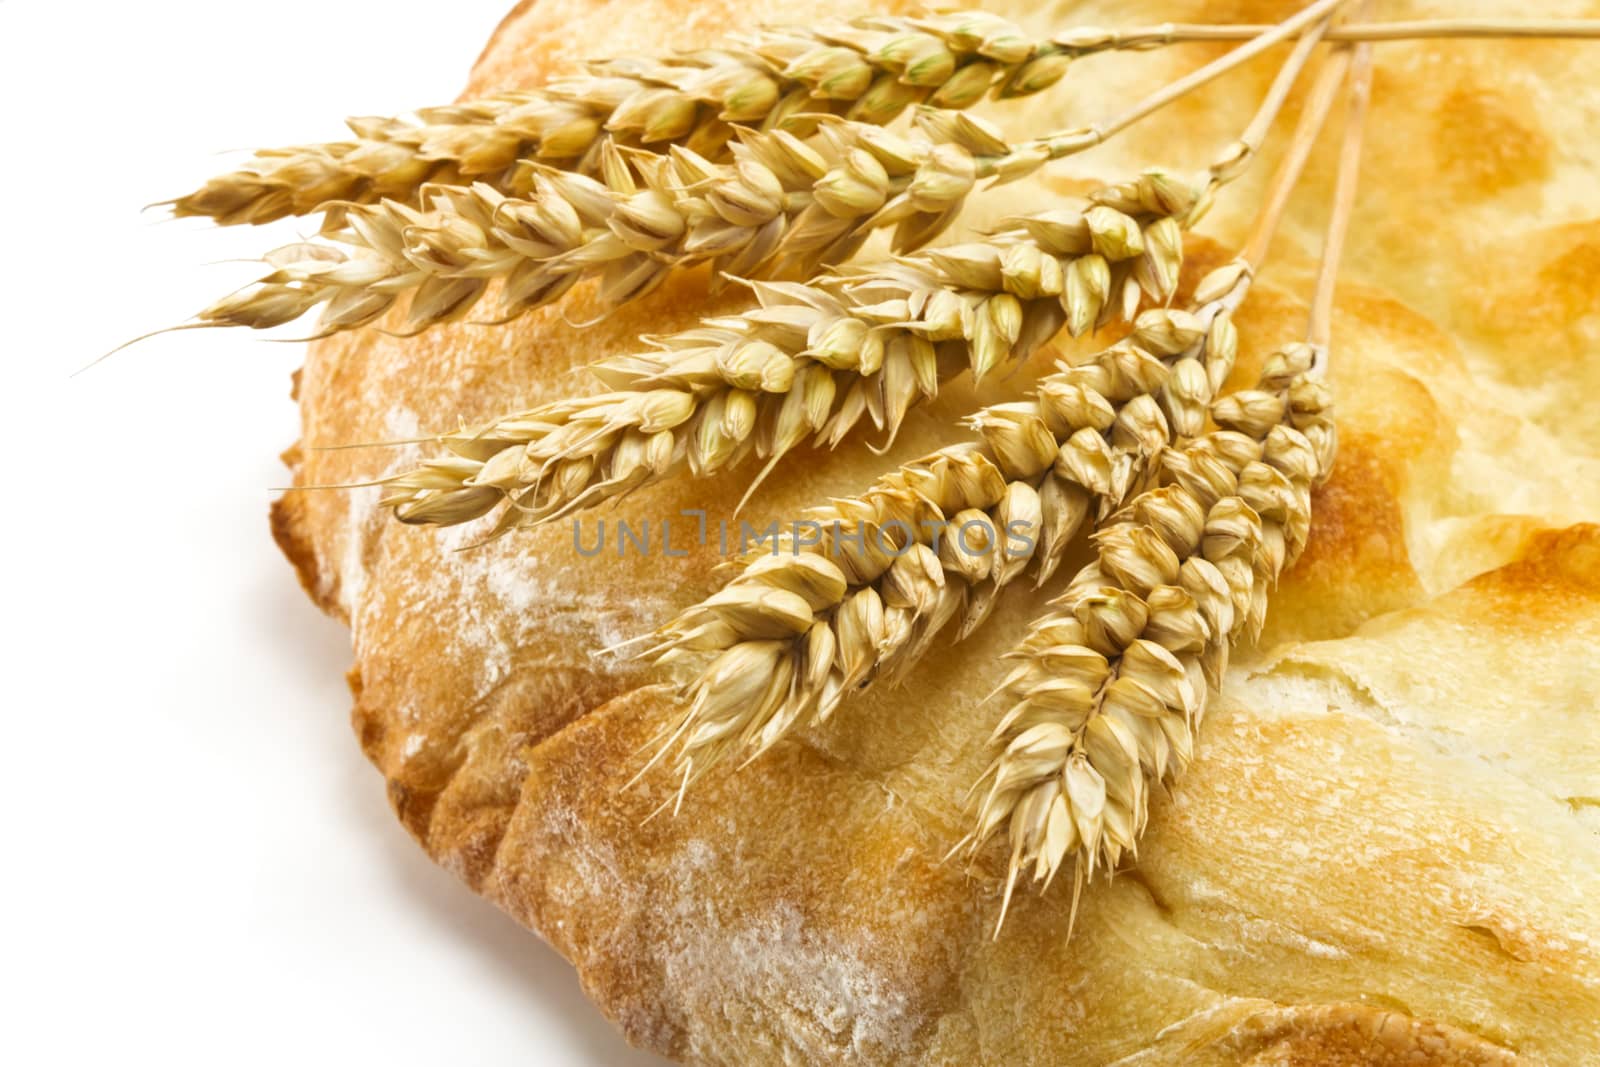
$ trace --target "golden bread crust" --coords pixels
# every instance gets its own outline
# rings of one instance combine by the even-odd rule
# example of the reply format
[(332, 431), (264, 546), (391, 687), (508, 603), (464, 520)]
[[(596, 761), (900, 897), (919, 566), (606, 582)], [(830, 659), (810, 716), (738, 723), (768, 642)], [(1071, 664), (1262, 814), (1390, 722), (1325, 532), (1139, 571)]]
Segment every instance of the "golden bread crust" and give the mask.
[[(1363, 193), (1338, 308), (1334, 370), (1343, 445), (1335, 477), (1318, 493), (1310, 548), (1276, 593), (1261, 648), (1236, 662), (1188, 773), (1155, 809), (1135, 867), (1086, 890), (1072, 942), (1064, 941), (1068, 894), (1023, 895), (994, 941), (995, 871), (939, 863), (965, 829), (962, 795), (983, 765), (998, 659), (1045, 598), (1018, 591), (978, 636), (936, 656), (911, 684), (854, 702), (826, 728), (694, 789), (678, 817), (641, 821), (671, 788), (654, 777), (623, 791), (673, 698), (654, 676), (591, 651), (644, 632), (712, 588), (716, 551), (580, 558), (564, 524), (470, 548), (481, 531), (403, 528), (378, 512), (376, 490), (289, 493), (273, 507), (273, 532), (317, 604), (352, 625), (354, 725), (404, 824), (438, 861), (555, 945), (631, 1041), (702, 1063), (1600, 1064), (1600, 575), (1600, 408), (1582, 401), (1600, 391), (1600, 223), (1586, 194), (1599, 174), (1600, 99), (1562, 94), (1591, 75), (1593, 52), (1573, 43), (1383, 45)], [(573, 370), (718, 307), (693, 275), (592, 326), (589, 294), (499, 328), (454, 324), (405, 340), (369, 330), (317, 342), (298, 383), (303, 441), (285, 456), (299, 485), (361, 480), (410, 466), (426, 449), (318, 451), (315, 446), (413, 437), (587, 388)], [(742, 23), (797, 17), (776, 0), (525, 0), (503, 23), (476, 66), (467, 94), (540, 82), (591, 55), (701, 44)], [(1150, 162), (1196, 167), (1243, 123), (1273, 69), (1259, 62), (1178, 106), (1170, 119), (976, 207), (979, 222)], [(1331, 152), (1320, 151), (1259, 288), (1240, 316), (1242, 381), (1272, 346), (1297, 336), (1331, 176)], [(1206, 55), (1203, 46), (1085, 62), (1048, 96), (990, 112), (1014, 133), (1076, 124)], [(859, 442), (781, 464), (746, 516), (757, 526), (868, 483), (885, 462)], [(1278, 19), (1290, 1), (1036, 4), (987, 5), (1030, 26)], [(751, 471), (643, 490), (587, 521), (659, 521), (696, 506), (727, 517)], [(962, 384), (910, 419), (887, 461), (900, 462), (954, 439), (977, 394)], [(1262, 174), (1226, 196), (1189, 248), (1188, 279), (1239, 237)], [(983, 388), (985, 401), (1023, 391), (1028, 373)], [(853, 13), (857, 4), (823, 0), (805, 18)], [(1397, 3), (1383, 18), (1461, 10)]]

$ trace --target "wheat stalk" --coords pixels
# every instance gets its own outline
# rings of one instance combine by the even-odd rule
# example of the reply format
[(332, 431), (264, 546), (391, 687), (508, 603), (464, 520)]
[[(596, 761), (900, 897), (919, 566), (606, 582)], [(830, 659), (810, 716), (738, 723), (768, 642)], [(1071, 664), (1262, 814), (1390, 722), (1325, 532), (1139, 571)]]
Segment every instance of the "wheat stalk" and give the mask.
[(1303, 547), (1310, 527), (1310, 487), (1331, 468), (1336, 441), (1327, 389), (1312, 376), (1314, 349), (1298, 344), (1269, 357), (1256, 389), (1226, 396), (1211, 407), (1219, 429), (1160, 455), (1155, 464), (1158, 484), (1135, 498), (1093, 537), (1099, 557), (1077, 574), (1050, 614), (1036, 621), (1011, 657), (1021, 661), (1000, 688), (1011, 705), (992, 738), (1004, 748), (977, 785), (986, 787), (967, 846), (972, 854), (1006, 826), (1010, 845), (1005, 901), (1025, 868), (1044, 886), (1072, 856), (1078, 889), (1100, 864), (1109, 870), (1135, 848), (1146, 821), (1149, 790), (1186, 766), (1209, 691), (1219, 685), (1234, 641), (1258, 633), (1265, 616), (1267, 591)]
[(509, 198), (487, 184), (427, 186), (424, 212), (395, 201), (349, 208), (337, 244), (300, 242), (269, 253), (270, 274), (198, 313), (199, 324), (270, 328), (325, 304), (318, 331), (323, 335), (367, 324), (402, 299), (410, 299), (405, 329), (414, 332), (464, 315), (499, 280), (498, 318), (503, 321), (552, 302), (585, 277), (599, 277), (598, 301), (605, 312), (649, 292), (674, 270), (710, 261), (715, 278), (802, 278), (851, 257), (876, 228), (894, 227), (893, 251), (910, 252), (936, 237), (956, 217), (978, 179), (1018, 179), (1052, 158), (1045, 140), (1008, 145), (990, 124), (959, 113), (929, 110), (918, 117), (923, 136), (908, 139), (865, 124), (830, 120), (814, 147), (785, 132), (741, 132), (732, 164), (717, 164), (676, 145), (665, 156), (603, 147), (600, 179), (539, 167), (531, 198)]
[(498, 530), (557, 518), (685, 469), (696, 476), (725, 468), (753, 452), (770, 465), (809, 436), (833, 446), (867, 418), (892, 438), (911, 404), (936, 395), (943, 381), (968, 368), (980, 379), (1003, 363), (1028, 355), (1064, 327), (1077, 337), (1119, 312), (1131, 315), (1143, 293), (1163, 302), (1175, 288), (1182, 251), (1180, 222), (1195, 206), (1195, 190), (1162, 172), (1148, 172), (1137, 180), (1101, 188), (1078, 206), (1027, 216), (984, 242), (933, 250), (811, 283), (752, 283), (760, 306), (657, 341), (658, 350), (609, 360), (593, 368), (612, 392), (557, 403), (439, 438), (453, 456), (392, 479), (386, 502), (403, 522), (452, 523), (473, 519), (510, 500)]
[[(883, 126), (914, 104), (963, 109), (986, 96), (1017, 97), (1040, 91), (1059, 81), (1074, 58), (1110, 50), (1138, 50), (1192, 41), (1255, 41), (1276, 27), (1166, 24), (1120, 30), (1078, 26), (1047, 39), (1029, 39), (1014, 25), (981, 11), (916, 18), (873, 17), (808, 27), (774, 27), (730, 38), (719, 47), (665, 58), (639, 57), (601, 61), (588, 73), (536, 90), (510, 92), (417, 112), (415, 120), (370, 117), (348, 120), (354, 140), (263, 150), (246, 164), (169, 203), (177, 216), (204, 216), (222, 224), (259, 223), (326, 210), (338, 217), (342, 205), (393, 199), (415, 205), (424, 184), (485, 182), (512, 196), (532, 191), (529, 161), (594, 175), (605, 145), (682, 145), (720, 162), (737, 128), (784, 129), (804, 136), (824, 114)], [(1333, 34), (1342, 41), (1494, 37), (1600, 37), (1600, 22), (1580, 20), (1479, 20), (1418, 21), (1341, 26)]]
[[(1550, 19), (1442, 18), (1434, 19), (1384, 21), (1376, 23), (1352, 21), (1330, 29), (1323, 38), (1329, 42), (1364, 43), (1451, 39), (1600, 39), (1600, 19)], [(1130, 50), (1153, 48), (1180, 43), (1249, 41), (1274, 28), (1269, 24), (1164, 23), (1152, 26), (1119, 30), (1083, 27), (1053, 39), (1064, 45), (1075, 44), (1088, 48)]]
[(1030, 39), (1013, 24), (981, 11), (908, 18), (878, 16), (806, 27), (771, 27), (731, 38), (718, 47), (664, 58), (638, 57), (597, 61), (586, 75), (560, 80), (543, 89), (504, 93), (460, 105), (422, 110), (414, 123), (389, 117), (350, 120), (354, 140), (264, 151), (239, 170), (215, 178), (170, 205), (179, 216), (206, 216), (222, 224), (257, 223), (322, 210), (331, 205), (393, 199), (415, 204), (423, 184), (484, 182), (512, 196), (530, 191), (532, 174), (525, 160), (591, 175), (600, 173), (605, 146), (680, 146), (721, 163), (738, 128), (781, 130), (804, 137), (828, 114), (874, 125), (886, 125), (914, 103), (961, 110), (988, 96), (1011, 97), (1039, 92), (1060, 80), (1073, 56), (1098, 49), (1094, 42), (1078, 47)]

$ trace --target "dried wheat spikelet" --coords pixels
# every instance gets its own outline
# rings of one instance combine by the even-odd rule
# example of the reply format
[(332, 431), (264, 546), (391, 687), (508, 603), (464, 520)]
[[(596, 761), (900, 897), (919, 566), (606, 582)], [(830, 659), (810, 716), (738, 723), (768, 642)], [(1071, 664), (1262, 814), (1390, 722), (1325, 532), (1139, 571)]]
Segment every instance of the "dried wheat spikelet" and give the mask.
[(730, 164), (718, 164), (677, 145), (663, 155), (602, 147), (598, 179), (539, 166), (530, 198), (510, 198), (488, 184), (425, 186), (423, 211), (394, 200), (349, 208), (330, 242), (301, 242), (269, 253), (270, 274), (198, 313), (198, 323), (273, 328), (323, 305), (320, 335), (369, 324), (399, 300), (408, 300), (407, 332), (465, 316), (496, 280), (502, 283), (495, 315), (502, 321), (557, 300), (584, 277), (599, 277), (598, 303), (607, 311), (649, 292), (673, 270), (709, 261), (715, 277), (804, 278), (851, 257), (877, 228), (893, 227), (893, 251), (912, 252), (952, 223), (979, 179), (1013, 180), (1032, 172), (1063, 150), (1058, 142), (1035, 140), (1012, 147), (986, 122), (953, 112), (928, 111), (918, 116), (923, 135), (908, 139), (865, 124), (830, 119), (810, 145), (783, 131), (740, 133)]
[(1211, 406), (1219, 429), (1160, 454), (1154, 462), (1155, 486), (1136, 497), (1093, 536), (1099, 558), (1077, 574), (1050, 614), (1037, 620), (1011, 657), (1021, 661), (1000, 688), (1011, 705), (993, 734), (1002, 751), (975, 788), (982, 790), (970, 854), (1004, 829), (1010, 846), (1005, 901), (1026, 869), (1037, 884), (1048, 885), (1068, 858), (1075, 858), (1075, 894), (1099, 866), (1113, 870), (1125, 853), (1133, 853), (1146, 821), (1149, 792), (1188, 764), (1209, 691), (1220, 685), (1232, 643), (1260, 632), (1269, 588), (1304, 547), (1310, 526), (1310, 488), (1331, 469), (1336, 443), (1328, 391), (1313, 375), (1312, 347), (1298, 344), (1269, 357), (1256, 388), (1229, 395)]
[(246, 165), (170, 203), (178, 216), (206, 216), (221, 224), (261, 223), (339, 205), (393, 199), (414, 205), (424, 184), (483, 182), (514, 196), (532, 190), (530, 161), (585, 174), (599, 174), (605, 146), (682, 146), (714, 162), (725, 162), (735, 131), (741, 127), (809, 135), (823, 115), (885, 125), (915, 103), (948, 109), (966, 108), (987, 96), (1012, 97), (1039, 92), (1060, 80), (1073, 56), (1122, 45), (1114, 36), (1092, 31), (1055, 42), (1033, 40), (1005, 19), (975, 11), (908, 18), (877, 16), (805, 27), (771, 27), (731, 38), (719, 47), (664, 58), (632, 57), (595, 62), (587, 74), (555, 82), (544, 89), (505, 93), (453, 106), (423, 109), (415, 122), (392, 118), (350, 119), (353, 140), (262, 151)]
[[(719, 592), (677, 616), (658, 632), (646, 657), (665, 662), (689, 654), (715, 657), (684, 689), (685, 707), (680, 719), (658, 739), (657, 760), (668, 753), (685, 786), (728, 755), (754, 758), (794, 729), (827, 721), (845, 698), (878, 680), (904, 678), (947, 624), (959, 618), (958, 640), (986, 619), (1002, 591), (1032, 565), (1039, 585), (1053, 574), (1083, 522), (1114, 512), (1147, 478), (1147, 465), (1172, 439), (1201, 433), (1212, 395), (1232, 368), (1238, 345), (1230, 314), (1249, 288), (1249, 269), (1231, 262), (1202, 280), (1196, 310), (1153, 309), (1140, 314), (1128, 339), (1041, 379), (1031, 400), (985, 407), (969, 419), (978, 441), (942, 450), (889, 472), (864, 494), (816, 509)], [(748, 689), (764, 678), (763, 699), (751, 700)]]
[(944, 248), (809, 283), (752, 283), (760, 306), (656, 341), (657, 350), (605, 361), (593, 367), (612, 392), (564, 401), (439, 438), (452, 455), (390, 480), (385, 502), (403, 522), (447, 524), (475, 519), (509, 500), (497, 530), (546, 521), (687, 469), (694, 476), (725, 468), (752, 453), (770, 464), (809, 437), (834, 445), (866, 420), (893, 437), (910, 405), (937, 394), (942, 382), (969, 368), (978, 378), (1033, 351), (1064, 327), (1077, 337), (1121, 312), (1130, 315), (1143, 294), (1162, 302), (1174, 291), (1182, 252), (1180, 223), (1195, 205), (1194, 189), (1162, 172), (1150, 172), (1133, 181), (1101, 188), (1079, 205), (1029, 216), (983, 242)]

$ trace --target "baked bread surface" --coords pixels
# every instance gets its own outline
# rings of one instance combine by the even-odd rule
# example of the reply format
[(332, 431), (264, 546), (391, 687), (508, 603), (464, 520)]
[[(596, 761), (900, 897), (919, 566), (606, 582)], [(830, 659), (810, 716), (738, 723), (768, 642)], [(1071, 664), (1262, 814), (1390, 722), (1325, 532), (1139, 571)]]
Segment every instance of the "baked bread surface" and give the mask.
[[(443, 531), (389, 522), (374, 490), (287, 493), (273, 508), (273, 530), (311, 596), (353, 630), (353, 725), (402, 822), (430, 854), (573, 961), (589, 994), (634, 1043), (698, 1064), (1600, 1064), (1600, 527), (1600, 215), (1600, 96), (1592, 87), (1596, 44), (1544, 42), (1430, 42), (1380, 45), (1363, 189), (1339, 295), (1333, 368), (1343, 447), (1333, 479), (1316, 495), (1311, 546), (1276, 592), (1260, 647), (1238, 657), (1204, 724), (1195, 763), (1154, 810), (1136, 864), (1085, 889), (1073, 938), (1065, 938), (1070, 886), (1020, 894), (996, 940), (997, 856), (970, 872), (940, 859), (968, 827), (962, 796), (985, 764), (999, 659), (1050, 593), (1012, 592), (977, 637), (936, 652), (908, 684), (851, 701), (829, 725), (692, 789), (679, 816), (642, 820), (673, 788), (658, 775), (624, 791), (675, 699), (664, 677), (594, 651), (645, 632), (714, 588), (717, 549), (693, 544), (691, 508), (727, 519), (753, 471), (649, 488), (582, 520), (586, 547), (606, 522), (607, 550), (581, 557), (566, 522), (475, 546), (482, 524)], [(418, 436), (594, 387), (576, 369), (742, 299), (708, 296), (699, 272), (592, 326), (589, 293), (505, 326), (451, 325), (405, 340), (370, 329), (315, 343), (297, 380), (303, 440), (286, 455), (299, 485), (355, 481), (405, 469), (431, 449), (320, 451), (313, 447)], [(755, 22), (857, 14), (858, 3), (706, 0), (527, 0), (506, 19), (475, 68), (465, 95), (538, 84), (592, 56), (698, 45)], [(1245, 123), (1282, 51), (1187, 99), (1159, 121), (1002, 194), (975, 198), (975, 226), (1154, 163), (1196, 170)], [(978, 392), (961, 382), (911, 418), (885, 461), (860, 443), (788, 457), (740, 516), (758, 527), (869, 483), (880, 469), (961, 438), (954, 418), (981, 402), (1017, 396), (1053, 354)], [(1332, 175), (1332, 144), (1319, 148), (1263, 278), (1238, 318), (1244, 346), (1234, 382), (1252, 380), (1264, 352), (1299, 336)], [(1045, 96), (985, 109), (1015, 137), (1086, 122), (1218, 52), (1219, 45), (1086, 60)], [(1298, 5), (1283, 1), (991, 2), (984, 6), (1039, 32), (1070, 24), (1275, 20)], [(1229, 191), (1189, 244), (1189, 281), (1238, 241), (1282, 139), (1278, 132), (1258, 172)], [(684, 556), (616, 554), (614, 524), (665, 520)], [(1496, 5), (1382, 3), (1374, 17), (1490, 13)], [(1570, 2), (1560, 14), (1594, 17), (1600, 7)]]

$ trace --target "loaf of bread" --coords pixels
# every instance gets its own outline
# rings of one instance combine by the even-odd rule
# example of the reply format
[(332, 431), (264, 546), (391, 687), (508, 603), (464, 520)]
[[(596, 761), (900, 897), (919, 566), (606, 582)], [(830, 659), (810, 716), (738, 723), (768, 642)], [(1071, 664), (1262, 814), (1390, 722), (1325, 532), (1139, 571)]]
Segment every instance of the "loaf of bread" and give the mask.
[[(1201, 728), (1195, 763), (1154, 807), (1136, 860), (1086, 886), (1069, 940), (1070, 884), (1016, 895), (1002, 933), (993, 937), (1004, 856), (986, 854), (973, 869), (943, 858), (971, 825), (964, 794), (986, 765), (1001, 658), (1050, 594), (1016, 591), (971, 640), (941, 646), (903, 686), (877, 689), (743, 769), (719, 768), (690, 790), (679, 813), (644, 820), (676, 784), (654, 774), (625, 789), (678, 700), (664, 676), (602, 649), (648, 632), (716, 587), (719, 546), (695, 544), (693, 508), (729, 520), (753, 470), (655, 485), (584, 518), (481, 542), (483, 523), (443, 530), (395, 524), (377, 505), (380, 490), (287, 493), (273, 508), (273, 531), (313, 599), (352, 627), (354, 726), (403, 823), (430, 855), (570, 959), (589, 994), (633, 1042), (688, 1062), (727, 1064), (1600, 1064), (1600, 526), (1600, 145), (1599, 46), (1580, 42), (1433, 41), (1380, 44), (1366, 167), (1336, 312), (1332, 373), (1343, 442), (1333, 478), (1316, 493), (1310, 546), (1273, 595), (1266, 633), (1234, 662)], [(502, 326), (452, 324), (406, 339), (368, 328), (315, 343), (297, 380), (303, 440), (286, 455), (298, 485), (359, 481), (408, 468), (432, 447), (322, 451), (319, 446), (412, 438), (592, 388), (576, 369), (745, 300), (737, 290), (709, 298), (701, 270), (593, 324), (592, 293)], [(817, 0), (802, 11), (772, 0), (523, 0), (477, 62), (465, 95), (539, 84), (594, 57), (701, 45), (755, 22), (855, 15), (862, 0)], [(1244, 125), (1277, 65), (1272, 52), (1098, 150), (974, 202), (970, 226), (1154, 165), (1197, 170)], [(1333, 144), (1315, 154), (1263, 276), (1238, 318), (1243, 348), (1233, 382), (1251, 382), (1266, 351), (1300, 336), (1332, 180)], [(1015, 137), (1075, 125), (1108, 113), (1226, 46), (1186, 45), (1082, 61), (1048, 94), (982, 109)], [(1069, 25), (1282, 19), (1294, 0), (989, 1), (990, 9), (1043, 34)], [(778, 466), (739, 517), (758, 528), (869, 484), (887, 462), (859, 440), (829, 452), (800, 449)], [(1021, 395), (1048, 353), (1008, 380), (954, 386), (910, 418), (886, 461), (901, 462), (963, 437), (957, 418), (980, 402)], [(1231, 253), (1258, 202), (1265, 167), (1228, 191), (1188, 245), (1187, 282)], [(617, 551), (616, 524), (659, 527), (673, 522), (673, 552)], [(1489, 4), (1373, 4), (1375, 19), (1457, 14)]]

